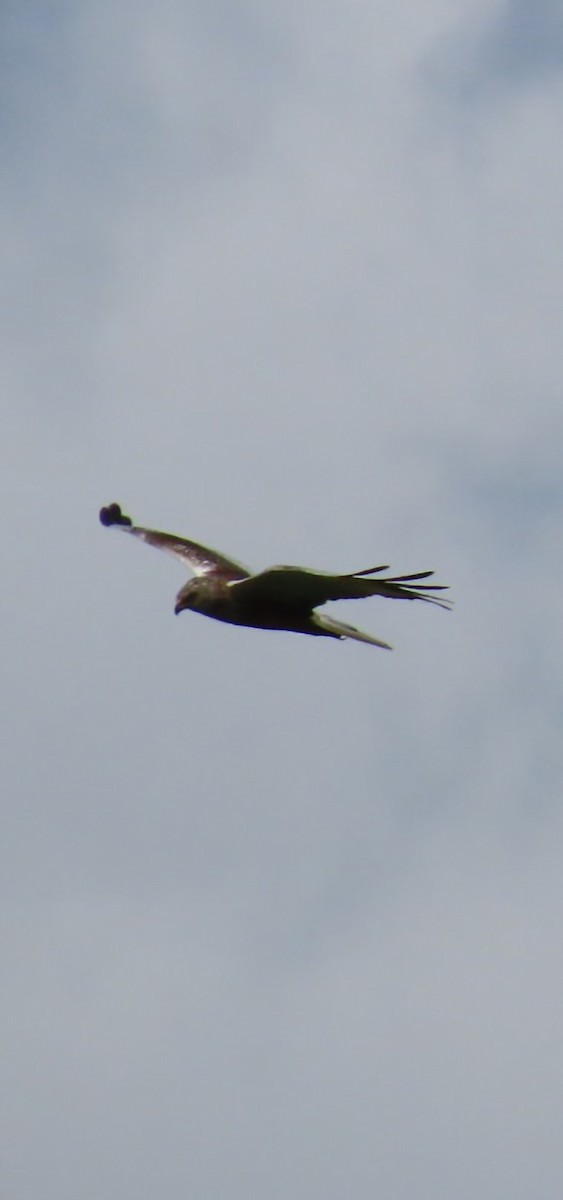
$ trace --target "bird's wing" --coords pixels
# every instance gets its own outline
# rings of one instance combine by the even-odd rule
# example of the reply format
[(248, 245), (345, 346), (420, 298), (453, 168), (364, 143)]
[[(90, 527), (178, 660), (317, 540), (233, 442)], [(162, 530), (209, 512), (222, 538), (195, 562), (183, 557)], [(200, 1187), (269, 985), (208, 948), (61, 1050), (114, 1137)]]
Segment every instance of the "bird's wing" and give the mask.
[(371, 579), (365, 577), (388, 568), (379, 567), (347, 575), (331, 575), (293, 566), (277, 566), (239, 581), (233, 581), (230, 585), (241, 599), (288, 605), (292, 607), (303, 607), (314, 608), (331, 600), (362, 598), (374, 595), (380, 595), (392, 598), (419, 599), (447, 608), (451, 608), (451, 603), (431, 594), (436, 591), (447, 590), (443, 586), (417, 583), (433, 575), (432, 570), (409, 575)]
[(249, 572), (239, 564), (208, 548), (186, 539), (163, 532), (133, 525), (131, 519), (123, 514), (119, 505), (114, 503), (101, 509), (99, 516), (101, 523), (105, 526), (115, 526), (156, 548), (171, 554), (188, 565), (194, 575), (210, 575), (219, 576), (228, 581), (243, 580), (249, 576)]

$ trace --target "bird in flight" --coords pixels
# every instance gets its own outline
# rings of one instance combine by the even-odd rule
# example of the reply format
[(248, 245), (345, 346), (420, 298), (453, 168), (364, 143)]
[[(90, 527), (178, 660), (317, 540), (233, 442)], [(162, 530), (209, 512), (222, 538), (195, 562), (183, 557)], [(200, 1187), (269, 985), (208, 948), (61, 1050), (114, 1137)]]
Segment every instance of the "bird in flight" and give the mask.
[(99, 518), (104, 527), (114, 526), (161, 550), (168, 552), (187, 565), (194, 575), (181, 589), (176, 597), (175, 614), (188, 609), (227, 623), (266, 629), (287, 630), (311, 635), (355, 640), (387, 649), (393, 648), (385, 642), (315, 609), (330, 600), (353, 599), (377, 595), (401, 599), (420, 600), (448, 609), (452, 604), (432, 593), (447, 590), (444, 586), (423, 583), (434, 571), (391, 577), (370, 578), (390, 568), (381, 566), (343, 575), (334, 575), (292, 566), (275, 566), (253, 575), (238, 563), (188, 539), (135, 525), (116, 502), (100, 510)]

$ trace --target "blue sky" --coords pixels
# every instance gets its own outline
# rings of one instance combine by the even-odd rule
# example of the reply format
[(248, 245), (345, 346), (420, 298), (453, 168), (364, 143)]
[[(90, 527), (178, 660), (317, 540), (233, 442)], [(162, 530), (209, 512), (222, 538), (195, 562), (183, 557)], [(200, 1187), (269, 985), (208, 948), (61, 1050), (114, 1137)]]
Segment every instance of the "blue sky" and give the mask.
[[(4, 869), (7, 1193), (61, 1200), (192, 1193), (203, 1200), (361, 1197), (559, 1200), (562, 1185), (561, 748), (561, 444), (561, 22), (554, 4), (425, 3), (302, 3), (8, 5), (3, 14), (2, 227), (5, 389), (2, 419), (4, 542)], [(183, 577), (176, 564), (99, 527), (97, 510), (116, 499), (140, 522), (195, 537), (257, 568), (284, 561), (344, 572), (382, 561), (403, 572), (434, 567), (457, 601), (454, 613), (375, 600), (337, 606), (338, 614), (396, 645), (392, 656), (365, 646), (233, 628), (172, 610)]]

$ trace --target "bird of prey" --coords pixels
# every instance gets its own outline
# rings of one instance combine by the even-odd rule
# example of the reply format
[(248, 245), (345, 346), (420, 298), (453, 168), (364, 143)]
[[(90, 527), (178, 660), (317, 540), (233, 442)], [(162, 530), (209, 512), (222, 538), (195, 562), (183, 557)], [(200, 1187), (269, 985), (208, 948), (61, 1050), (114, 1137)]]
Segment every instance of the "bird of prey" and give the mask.
[(189, 567), (195, 577), (185, 584), (176, 596), (175, 613), (189, 609), (224, 622), (251, 627), (282, 630), (341, 639), (352, 639), (391, 650), (387, 643), (327, 615), (316, 612), (316, 608), (330, 600), (351, 599), (377, 595), (393, 598), (418, 599), (445, 608), (451, 608), (451, 603), (431, 593), (447, 590), (444, 586), (419, 583), (432, 575), (432, 571), (392, 577), (370, 578), (390, 568), (381, 566), (343, 575), (334, 575), (292, 566), (275, 566), (254, 575), (238, 563), (193, 541), (167, 533), (134, 525), (117, 504), (113, 503), (100, 510), (99, 519), (104, 526), (114, 526), (157, 548), (172, 554)]

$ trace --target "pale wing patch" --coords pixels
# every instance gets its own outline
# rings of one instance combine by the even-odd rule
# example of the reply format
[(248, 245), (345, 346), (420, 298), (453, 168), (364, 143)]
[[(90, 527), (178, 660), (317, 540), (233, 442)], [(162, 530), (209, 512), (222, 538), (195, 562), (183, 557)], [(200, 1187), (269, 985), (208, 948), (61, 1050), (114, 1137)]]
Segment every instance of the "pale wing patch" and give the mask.
[(163, 532), (133, 525), (131, 519), (123, 513), (119, 505), (114, 503), (100, 511), (100, 521), (105, 526), (114, 526), (148, 544), (173, 556), (189, 566), (192, 572), (197, 575), (217, 575), (227, 579), (237, 580), (247, 578), (249, 573), (242, 565), (202, 545), (181, 537)]
[(231, 580), (241, 580), (249, 576), (249, 572), (241, 564), (229, 559), (210, 549), (194, 542), (171, 535), (134, 526), (125, 531), (132, 533), (147, 544), (170, 554), (188, 565), (194, 574), (199, 576), (210, 575), (220, 575)]

